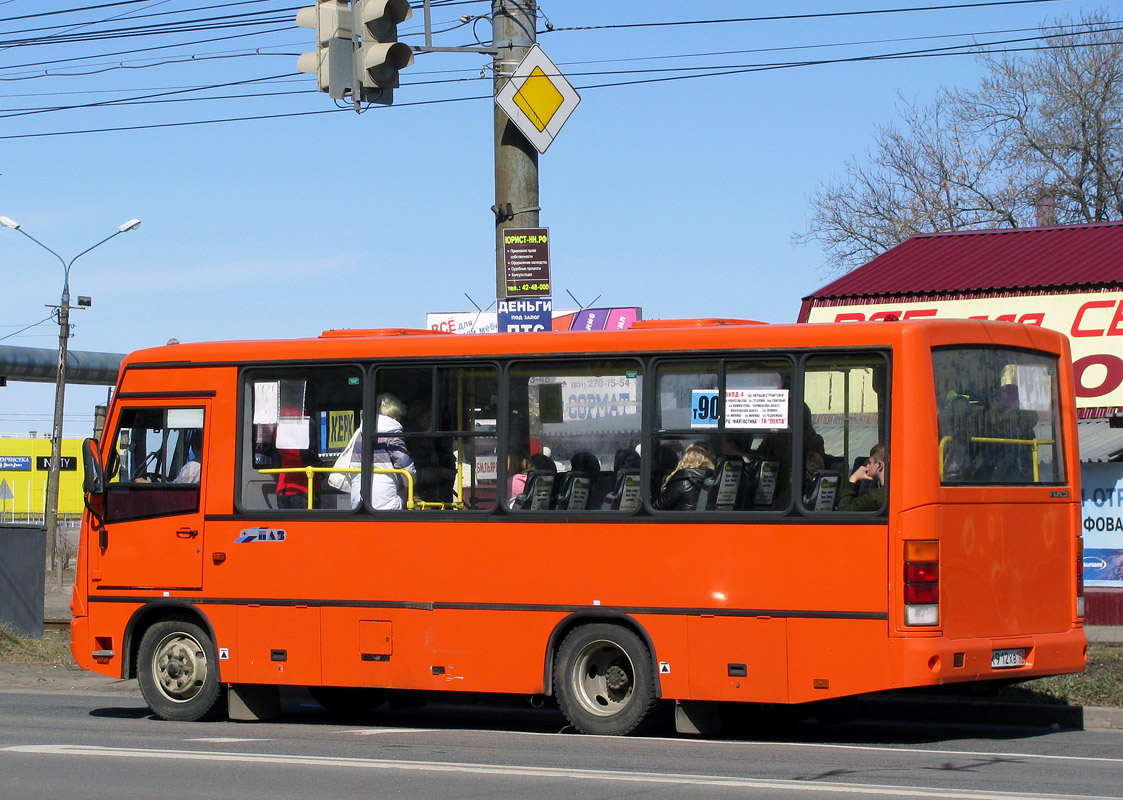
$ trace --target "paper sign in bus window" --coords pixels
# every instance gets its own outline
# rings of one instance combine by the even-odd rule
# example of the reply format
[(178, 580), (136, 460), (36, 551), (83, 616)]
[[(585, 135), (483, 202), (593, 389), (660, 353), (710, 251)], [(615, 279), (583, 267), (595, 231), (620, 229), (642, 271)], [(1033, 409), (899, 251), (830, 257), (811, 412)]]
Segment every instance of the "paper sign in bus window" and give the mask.
[(725, 393), (725, 420), (727, 428), (746, 429), (786, 429), (789, 425), (788, 403), (789, 389), (727, 389)]
[(1020, 365), (1016, 368), (1015, 381), (1019, 391), (1020, 409), (1030, 411), (1048, 412), (1052, 407), (1052, 392), (1051, 369), (1041, 365)]
[(201, 429), (203, 426), (204, 412), (202, 408), (169, 408), (167, 414), (167, 423), (166, 427), (170, 429)]
[(275, 447), (279, 450), (304, 450), (309, 448), (310, 444), (309, 417), (284, 417), (278, 423), (276, 431)]
[(717, 427), (720, 414), (720, 408), (718, 398), (718, 393), (716, 389), (693, 389), (691, 403), (691, 428), (704, 428)]
[(268, 425), (275, 424), (278, 419), (279, 397), (279, 384), (275, 381), (270, 382), (257, 382), (253, 383), (254, 391), (254, 404), (253, 425)]

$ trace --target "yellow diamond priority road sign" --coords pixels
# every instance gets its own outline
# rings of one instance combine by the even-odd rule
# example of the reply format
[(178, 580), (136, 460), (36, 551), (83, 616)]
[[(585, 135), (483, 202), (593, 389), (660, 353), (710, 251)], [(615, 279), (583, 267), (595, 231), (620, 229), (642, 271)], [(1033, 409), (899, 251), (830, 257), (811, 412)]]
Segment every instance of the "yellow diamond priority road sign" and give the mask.
[(496, 103), (540, 153), (544, 153), (556, 137), (562, 126), (581, 100), (577, 93), (536, 43), (530, 49), (509, 80), (496, 96)]

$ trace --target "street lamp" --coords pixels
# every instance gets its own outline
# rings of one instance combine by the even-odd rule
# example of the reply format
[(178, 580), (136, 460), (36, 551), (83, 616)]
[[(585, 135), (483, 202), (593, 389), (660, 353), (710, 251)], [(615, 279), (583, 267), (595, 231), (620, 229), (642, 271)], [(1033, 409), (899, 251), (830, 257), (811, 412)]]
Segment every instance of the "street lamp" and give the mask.
[(52, 564), (60, 584), (65, 570), (62, 560), (61, 544), (58, 534), (58, 503), (63, 423), (63, 414), (67, 365), (67, 351), (70, 332), (69, 321), (70, 300), (69, 281), (70, 270), (77, 259), (116, 236), (136, 229), (142, 222), (138, 219), (132, 219), (120, 225), (115, 232), (75, 256), (68, 262), (57, 253), (22, 229), (19, 223), (6, 216), (0, 216), (0, 225), (17, 231), (56, 257), (64, 269), (64, 281), (57, 318), (60, 326), (53, 429), (51, 441), (51, 456), (48, 477), (45, 513), (46, 534), (52, 548)]

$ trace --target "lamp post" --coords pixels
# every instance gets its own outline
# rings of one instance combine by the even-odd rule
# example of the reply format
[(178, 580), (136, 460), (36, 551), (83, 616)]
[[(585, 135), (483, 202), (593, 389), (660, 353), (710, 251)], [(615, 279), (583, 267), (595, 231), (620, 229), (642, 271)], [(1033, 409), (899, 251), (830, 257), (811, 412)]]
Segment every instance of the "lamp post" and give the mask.
[(0, 216), (0, 225), (17, 231), (56, 257), (64, 269), (64, 280), (60, 303), (58, 307), (59, 341), (53, 426), (51, 442), (51, 457), (48, 475), (45, 521), (47, 539), (51, 544), (52, 566), (61, 585), (66, 566), (62, 563), (62, 550), (58, 530), (58, 502), (61, 460), (61, 451), (68, 342), (70, 334), (69, 317), (70, 303), (69, 276), (71, 268), (77, 259), (120, 234), (134, 230), (140, 225), (140, 219), (132, 219), (119, 226), (116, 231), (67, 261), (54, 251), (22, 229), (19, 223), (5, 216)]

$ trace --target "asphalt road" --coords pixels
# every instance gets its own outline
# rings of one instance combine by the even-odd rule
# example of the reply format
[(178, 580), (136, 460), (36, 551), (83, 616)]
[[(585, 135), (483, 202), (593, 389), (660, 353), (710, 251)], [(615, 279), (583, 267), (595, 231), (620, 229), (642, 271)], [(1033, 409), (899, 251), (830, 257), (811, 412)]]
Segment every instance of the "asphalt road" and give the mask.
[(513, 705), (479, 705), (386, 711), (360, 721), (331, 716), (300, 692), (286, 693), (282, 720), (263, 723), (171, 723), (152, 718), (131, 682), (82, 683), (82, 677), (27, 671), (4, 683), (0, 696), (0, 798), (16, 800), (74, 797), (125, 800), (162, 797), (292, 800), (308, 798), (489, 798), (711, 798), (906, 797), (983, 799), (1066, 797), (1123, 797), (1123, 729), (1069, 730), (1011, 724), (1002, 719), (984, 724), (885, 718), (832, 724), (808, 723), (754, 730), (736, 737), (700, 739), (669, 735), (649, 738), (605, 738), (574, 735), (556, 712)]

